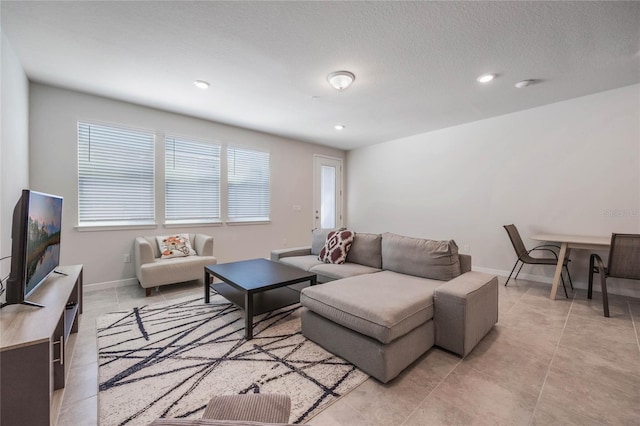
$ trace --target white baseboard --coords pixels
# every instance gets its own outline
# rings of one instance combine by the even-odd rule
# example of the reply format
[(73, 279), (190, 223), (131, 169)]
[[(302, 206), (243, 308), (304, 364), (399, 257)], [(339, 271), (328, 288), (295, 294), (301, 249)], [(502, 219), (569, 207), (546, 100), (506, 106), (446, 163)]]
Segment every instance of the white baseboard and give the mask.
[[(519, 273), (518, 277), (523, 279), (551, 284), (553, 281), (552, 277), (523, 273)], [(487, 268), (476, 266), (472, 266), (472, 270), (475, 271), (506, 277), (508, 277), (510, 271)]]
[[(608, 293), (623, 296), (638, 298), (640, 297), (639, 291), (633, 288), (628, 288), (616, 286), (614, 281), (613, 283), (608, 285)], [(553, 277), (547, 276), (533, 275), (535, 274), (520, 273), (517, 278), (544, 283), (553, 284)], [(504, 277), (508, 277), (510, 271), (487, 268), (476, 266), (472, 266), (472, 270), (476, 271)], [(573, 286), (578, 289), (587, 290), (589, 283), (573, 279)], [(594, 278), (594, 286), (593, 291), (600, 293), (600, 288), (599, 282)], [(566, 281), (567, 288), (569, 288), (569, 283)], [(563, 291), (560, 288), (559, 291)]]
[(117, 280), (91, 284), (83, 285), (83, 292), (88, 292), (101, 290), (120, 287), (130, 286), (135, 285), (139, 285), (137, 278), (128, 278), (130, 279)]

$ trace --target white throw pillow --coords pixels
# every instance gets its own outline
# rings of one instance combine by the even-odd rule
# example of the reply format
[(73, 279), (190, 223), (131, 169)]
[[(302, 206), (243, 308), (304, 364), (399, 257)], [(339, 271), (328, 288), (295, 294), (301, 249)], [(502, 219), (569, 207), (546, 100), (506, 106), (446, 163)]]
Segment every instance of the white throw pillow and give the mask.
[(162, 236), (156, 236), (162, 259), (163, 258), (183, 257), (196, 254), (195, 250), (191, 246), (188, 234), (176, 234), (178, 235)]

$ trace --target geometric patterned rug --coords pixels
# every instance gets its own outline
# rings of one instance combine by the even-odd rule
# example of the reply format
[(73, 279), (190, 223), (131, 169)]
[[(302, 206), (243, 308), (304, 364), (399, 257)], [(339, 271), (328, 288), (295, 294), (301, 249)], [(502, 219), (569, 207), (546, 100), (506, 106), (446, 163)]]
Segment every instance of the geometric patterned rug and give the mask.
[(368, 378), (366, 374), (302, 336), (299, 316), (300, 304), (292, 305), (254, 318), (254, 339), (245, 341), (243, 312), (221, 296), (212, 292), (210, 304), (205, 304), (202, 297), (194, 297), (107, 314), (97, 319), (99, 379), (99, 425), (146, 425), (158, 417), (179, 418), (200, 418), (209, 399), (214, 395), (252, 393), (284, 393), (291, 397), (292, 406), (290, 423), (303, 423), (324, 409)]

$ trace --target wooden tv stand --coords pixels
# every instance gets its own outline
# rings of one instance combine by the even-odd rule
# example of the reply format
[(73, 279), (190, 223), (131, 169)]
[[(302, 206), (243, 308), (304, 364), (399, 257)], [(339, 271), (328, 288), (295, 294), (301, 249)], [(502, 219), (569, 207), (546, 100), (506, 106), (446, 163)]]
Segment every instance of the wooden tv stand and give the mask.
[(57, 267), (56, 271), (64, 272), (67, 276), (52, 273), (28, 299), (45, 306), (42, 308), (25, 305), (8, 305), (0, 310), (0, 424), (13, 425), (49, 425), (55, 423), (56, 418), (52, 419), (52, 397), (53, 391), (64, 387), (70, 359), (65, 350), (69, 335), (78, 331), (79, 316), (82, 312), (82, 265)]

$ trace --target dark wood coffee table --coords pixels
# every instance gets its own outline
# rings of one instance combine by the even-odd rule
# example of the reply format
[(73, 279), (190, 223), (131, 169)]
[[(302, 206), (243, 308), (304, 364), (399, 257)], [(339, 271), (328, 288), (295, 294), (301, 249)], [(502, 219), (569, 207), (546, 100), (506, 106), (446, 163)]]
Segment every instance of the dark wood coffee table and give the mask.
[[(245, 311), (245, 338), (249, 340), (253, 339), (253, 316), (299, 302), (301, 286), (296, 284), (308, 282), (312, 285), (316, 285), (316, 275), (296, 268), (266, 259), (253, 259), (249, 260), (206, 266), (205, 268), (204, 285), (205, 303), (210, 303), (210, 288)], [(220, 279), (221, 283), (210, 284), (211, 275)]]

